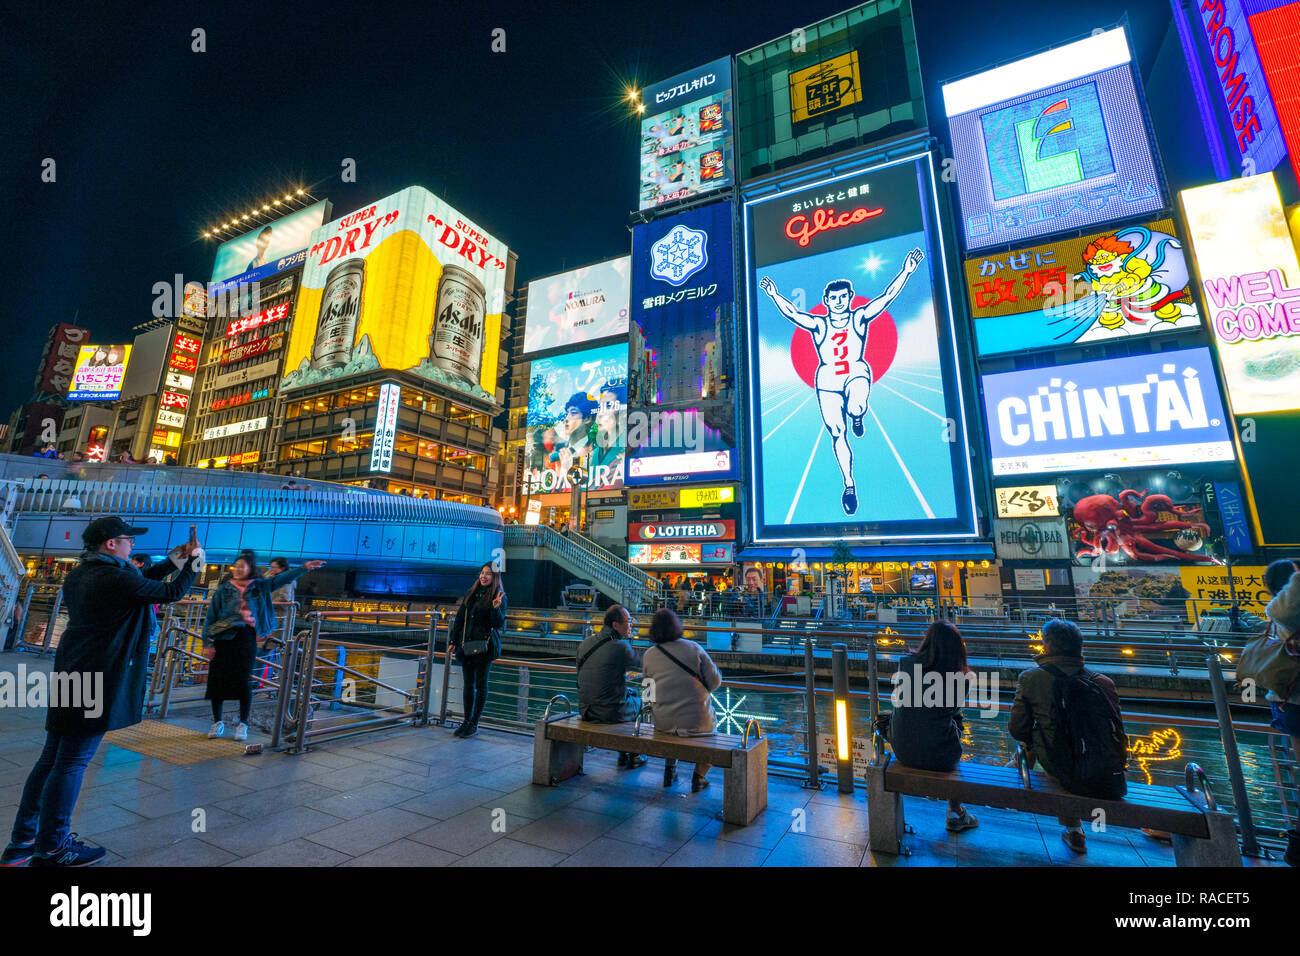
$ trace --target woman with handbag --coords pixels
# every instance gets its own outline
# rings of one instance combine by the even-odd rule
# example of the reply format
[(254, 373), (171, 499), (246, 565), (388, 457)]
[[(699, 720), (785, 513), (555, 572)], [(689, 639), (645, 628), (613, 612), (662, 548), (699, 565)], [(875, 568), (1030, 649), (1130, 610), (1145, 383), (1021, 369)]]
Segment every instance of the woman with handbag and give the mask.
[[(715, 732), (716, 722), (711, 696), (722, 684), (720, 672), (703, 647), (694, 641), (685, 639), (682, 625), (677, 615), (666, 607), (655, 612), (648, 636), (653, 645), (643, 656), (642, 671), (654, 695), (649, 701), (653, 713), (655, 732), (691, 736), (709, 735)], [(710, 785), (707, 776), (711, 765), (696, 763), (692, 777), (691, 792), (698, 792)], [(676, 759), (668, 758), (665, 762), (664, 787), (671, 787), (676, 780)]]
[(453, 621), (449, 637), (449, 649), (453, 650), (462, 668), (464, 719), (453, 735), (464, 738), (476, 734), (488, 691), (488, 678), (491, 662), (501, 655), (501, 633), (505, 624), (507, 604), (499, 574), (490, 562), (481, 566), (475, 582), (463, 601)]
[(226, 730), (221, 711), (225, 700), (239, 700), (239, 720), (234, 733), (234, 740), (245, 741), (248, 735), (247, 723), (251, 708), (252, 672), (256, 659), (259, 635), (269, 635), (277, 627), (272, 601), (272, 592), (307, 572), (323, 566), (325, 561), (308, 561), (298, 568), (268, 578), (257, 575), (255, 553), (244, 549), (231, 566), (230, 575), (223, 580), (212, 595), (204, 625), (205, 656), (211, 660), (205, 698), (211, 702), (213, 717), (209, 738), (220, 738)]

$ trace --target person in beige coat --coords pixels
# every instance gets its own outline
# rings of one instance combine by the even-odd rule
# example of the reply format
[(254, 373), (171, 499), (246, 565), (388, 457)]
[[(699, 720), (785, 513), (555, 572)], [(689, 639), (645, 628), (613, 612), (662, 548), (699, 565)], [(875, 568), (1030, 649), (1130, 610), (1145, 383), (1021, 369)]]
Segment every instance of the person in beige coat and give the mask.
[[(663, 608), (656, 612), (650, 627), (649, 638), (653, 645), (643, 654), (642, 671), (648, 683), (647, 702), (651, 704), (656, 732), (690, 736), (700, 736), (715, 733), (716, 721), (710, 696), (722, 683), (720, 672), (699, 643), (684, 639), (681, 622), (673, 611)], [(696, 764), (692, 778), (692, 793), (708, 787), (709, 764)], [(671, 786), (676, 780), (676, 759), (667, 759), (663, 786)]]

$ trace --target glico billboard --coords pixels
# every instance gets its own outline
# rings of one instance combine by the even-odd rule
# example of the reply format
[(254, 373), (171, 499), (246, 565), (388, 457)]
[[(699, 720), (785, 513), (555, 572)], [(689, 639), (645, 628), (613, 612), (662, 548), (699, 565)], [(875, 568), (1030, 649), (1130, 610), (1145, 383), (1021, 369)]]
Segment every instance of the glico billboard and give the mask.
[(629, 279), (630, 260), (628, 255), (529, 282), (528, 289), (524, 343), (524, 355), (565, 347), (581, 345), (628, 334)]
[(983, 384), (993, 475), (1048, 473), (1233, 460), (1233, 445), (1217, 387), (1211, 355), (1205, 347), (986, 375)]
[(1200, 325), (1200, 316), (1191, 292), (1190, 264), (1172, 219), (1089, 232), (1085, 235), (1003, 253), (988, 253), (965, 260), (966, 285), (980, 355), (992, 355), (1157, 334)]
[(749, 510), (755, 541), (794, 543), (846, 539), (973, 537), (976, 533), (974, 494), (942, 236), (940, 232), (933, 155), (927, 151), (745, 202), (749, 418), (753, 493)]
[(312, 232), (323, 223), (328, 201), (320, 201), (223, 243), (216, 250), (211, 283), (248, 283), (298, 265), (304, 261), (304, 254), (309, 245)]
[(494, 400), (497, 386), (499, 342), (506, 281), (508, 248), (423, 187), (410, 187), (313, 231), (288, 344), (282, 391), (335, 380), (377, 369), (403, 370), (488, 401)]
[(733, 161), (732, 85), (730, 57), (724, 57), (696, 70), (691, 70), (645, 88), (642, 94), (646, 109), (641, 124), (640, 167), (640, 210), (730, 185), (734, 182)]
[(720, 202), (633, 227), (632, 314), (636, 329), (630, 365), (634, 386), (629, 395), (631, 413), (628, 435), (627, 480), (629, 485), (737, 477), (738, 473), (735, 426), (736, 380), (733, 308), (734, 269), (731, 202)]
[(943, 94), (951, 139), (966, 248), (974, 250), (1082, 228), (1090, 225), (1152, 212), (1164, 206), (1163, 192), (1148, 134), (1125, 29), (1118, 28), (945, 85)]

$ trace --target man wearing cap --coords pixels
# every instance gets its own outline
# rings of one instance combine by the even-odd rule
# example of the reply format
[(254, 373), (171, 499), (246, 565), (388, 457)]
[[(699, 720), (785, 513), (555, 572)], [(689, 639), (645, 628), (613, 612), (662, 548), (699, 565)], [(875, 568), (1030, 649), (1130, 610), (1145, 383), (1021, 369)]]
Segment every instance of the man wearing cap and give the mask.
[(203, 554), (192, 528), (190, 541), (171, 550), (168, 558), (142, 572), (129, 562), (135, 537), (148, 529), (130, 526), (118, 516), (93, 520), (83, 532), (84, 552), (63, 583), (63, 602), (70, 620), (56, 651), (53, 671), (76, 679), (63, 683), (95, 688), (81, 701), (51, 699), (46, 722), (47, 737), (44, 748), (24, 786), (8, 848), (0, 855), (0, 866), (18, 866), (30, 859), (32, 866), (86, 866), (102, 860), (106, 849), (81, 843), (68, 829), (84, 773), (105, 733), (141, 722), (153, 604), (172, 603), (186, 596), (203, 564)]

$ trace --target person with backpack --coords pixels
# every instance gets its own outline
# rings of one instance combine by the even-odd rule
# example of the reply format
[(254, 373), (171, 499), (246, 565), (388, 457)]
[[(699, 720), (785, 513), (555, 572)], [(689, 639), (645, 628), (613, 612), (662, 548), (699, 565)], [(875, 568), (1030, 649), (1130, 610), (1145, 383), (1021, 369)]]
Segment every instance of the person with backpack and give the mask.
[[(1043, 654), (1036, 659), (1038, 666), (1020, 673), (1007, 727), (1011, 737), (1025, 745), (1030, 768), (1036, 762), (1067, 791), (1080, 795), (1115, 800), (1126, 794), (1127, 739), (1123, 726), (1118, 696), (1113, 681), (1084, 667), (1082, 633), (1075, 622), (1053, 618), (1046, 621), (1042, 629)], [(1075, 853), (1086, 854), (1086, 842), (1079, 817), (1058, 817), (1064, 829), (1062, 839)]]
[(499, 574), (491, 562), (482, 565), (473, 585), (456, 613), (449, 634), (449, 650), (453, 651), (462, 668), (464, 719), (453, 735), (465, 738), (475, 735), (487, 699), (489, 670), (492, 660), (501, 656), (501, 635), (506, 622), (507, 602)]
[[(965, 702), (966, 675), (970, 673), (965, 645), (958, 627), (939, 619), (930, 625), (918, 650), (901, 658), (896, 675), (887, 735), (895, 756), (901, 765), (915, 769), (948, 772), (955, 770), (962, 756), (961, 737), (964, 729), (963, 706)], [(950, 799), (945, 828), (952, 833), (978, 827), (978, 819), (967, 811), (959, 801)], [(938, 703), (927, 698), (935, 696), (925, 692), (927, 674), (937, 674), (941, 691)]]
[[(577, 663), (578, 709), (582, 720), (597, 723), (622, 723), (634, 720), (640, 708), (640, 698), (635, 688), (627, 685), (626, 672), (640, 668), (638, 657), (630, 642), (632, 619), (626, 608), (616, 603), (606, 611), (600, 631), (584, 639), (578, 648)], [(618, 767), (622, 769), (635, 769), (644, 765), (648, 759), (643, 755), (619, 752)]]
[[(643, 656), (643, 673), (653, 694), (650, 700), (656, 732), (689, 736), (709, 735), (715, 732), (716, 722), (710, 694), (721, 686), (721, 676), (713, 661), (698, 643), (684, 638), (684, 631), (678, 616), (666, 607), (655, 612), (648, 636), (653, 645)], [(710, 765), (696, 763), (692, 777), (691, 789), (694, 794), (709, 786), (707, 778)], [(665, 762), (664, 787), (671, 787), (676, 781), (676, 759), (668, 758)]]

